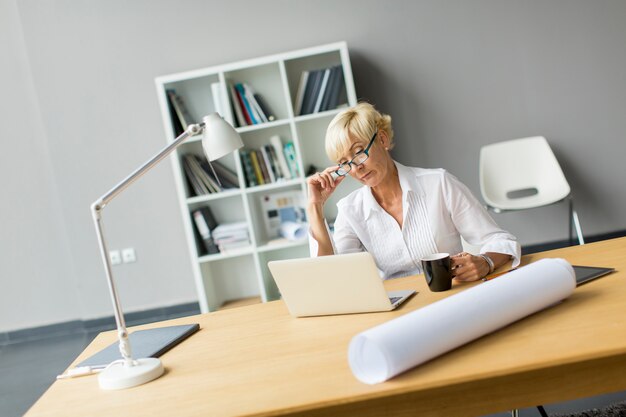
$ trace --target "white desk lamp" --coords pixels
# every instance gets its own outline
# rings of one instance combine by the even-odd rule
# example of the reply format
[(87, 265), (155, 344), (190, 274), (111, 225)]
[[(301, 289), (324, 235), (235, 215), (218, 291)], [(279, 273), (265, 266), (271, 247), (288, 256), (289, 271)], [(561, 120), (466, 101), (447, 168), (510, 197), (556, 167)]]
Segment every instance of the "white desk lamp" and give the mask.
[(100, 250), (107, 277), (111, 300), (113, 304), (119, 342), (119, 347), (122, 358), (111, 363), (98, 376), (99, 384), (102, 389), (123, 389), (143, 384), (157, 378), (163, 374), (164, 368), (159, 358), (149, 358), (133, 359), (124, 317), (112, 274), (112, 269), (107, 247), (104, 237), (101, 219), (101, 212), (110, 201), (161, 161), (189, 137), (204, 132), (202, 144), (205, 153), (210, 162), (242, 147), (243, 143), (239, 135), (232, 126), (222, 119), (217, 112), (204, 117), (201, 123), (191, 125), (170, 144), (92, 204), (91, 209), (99, 242)]

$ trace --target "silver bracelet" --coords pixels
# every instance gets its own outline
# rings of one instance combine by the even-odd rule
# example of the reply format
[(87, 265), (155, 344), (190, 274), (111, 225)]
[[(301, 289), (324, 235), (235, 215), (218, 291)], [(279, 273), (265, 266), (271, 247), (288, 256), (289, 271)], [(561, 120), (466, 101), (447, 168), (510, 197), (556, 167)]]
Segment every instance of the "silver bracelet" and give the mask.
[(485, 254), (477, 254), (486, 261), (489, 267), (489, 271), (488, 274), (491, 274), (494, 270), (495, 268), (493, 260), (487, 255)]

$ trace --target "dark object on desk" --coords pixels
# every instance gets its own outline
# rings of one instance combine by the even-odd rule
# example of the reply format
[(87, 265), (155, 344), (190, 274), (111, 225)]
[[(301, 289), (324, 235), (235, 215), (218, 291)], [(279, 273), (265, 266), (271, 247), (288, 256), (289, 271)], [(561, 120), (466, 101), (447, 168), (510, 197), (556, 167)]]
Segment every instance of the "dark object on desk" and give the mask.
[[(132, 355), (134, 359), (151, 357), (157, 358), (199, 330), (199, 324), (195, 323), (193, 324), (173, 326), (142, 330), (135, 331), (129, 335), (130, 343), (132, 347)], [(105, 366), (112, 362), (121, 358), (117, 341), (75, 366), (77, 367), (87, 366), (98, 367)]]
[(573, 265), (576, 276), (577, 287), (585, 283), (615, 271), (616, 270), (613, 268), (599, 267), (581, 266)]

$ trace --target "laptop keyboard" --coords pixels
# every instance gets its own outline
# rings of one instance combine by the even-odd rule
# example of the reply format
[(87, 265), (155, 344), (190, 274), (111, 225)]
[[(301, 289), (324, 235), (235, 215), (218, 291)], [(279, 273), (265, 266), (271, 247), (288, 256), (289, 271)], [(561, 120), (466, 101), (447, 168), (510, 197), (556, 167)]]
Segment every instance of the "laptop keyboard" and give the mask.
[(402, 298), (403, 297), (389, 297), (391, 304), (395, 304), (396, 302)]

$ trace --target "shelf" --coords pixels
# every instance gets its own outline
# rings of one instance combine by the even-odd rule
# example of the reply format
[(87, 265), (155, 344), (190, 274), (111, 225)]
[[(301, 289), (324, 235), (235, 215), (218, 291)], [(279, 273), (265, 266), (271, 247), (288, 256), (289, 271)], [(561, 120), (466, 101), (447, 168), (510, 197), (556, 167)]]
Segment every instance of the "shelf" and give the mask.
[(274, 121), (247, 126), (235, 128), (239, 134), (257, 130), (267, 129), (279, 126), (288, 125), (290, 121), (287, 119), (283, 119)]
[(258, 252), (268, 252), (290, 248), (305, 246), (308, 246), (308, 238), (296, 241), (290, 241), (286, 239), (278, 239), (271, 241), (264, 245), (256, 247)]
[[(280, 295), (267, 265), (270, 261), (308, 256), (308, 238), (297, 241), (274, 239), (282, 221), (305, 221), (306, 179), (304, 175), (311, 166), (322, 168), (330, 164), (324, 150), (324, 134), (330, 120), (347, 105), (356, 105), (356, 96), (346, 42), (331, 44), (157, 77), (155, 80), (166, 140), (170, 144), (175, 138), (175, 132), (190, 121), (198, 121), (204, 116), (217, 112), (240, 133), (245, 148), (218, 159), (225, 169), (221, 175), (242, 188), (190, 197), (194, 193), (214, 188), (210, 170), (200, 158), (195, 165), (186, 155), (203, 156), (202, 134), (189, 138), (171, 154), (173, 172), (201, 312), (206, 312), (277, 299)], [(235, 222), (245, 223), (252, 245), (210, 255), (197, 255), (205, 252), (208, 241), (207, 228)], [(340, 106), (335, 109), (294, 117), (296, 99), (304, 98), (303, 91), (315, 91), (305, 100), (309, 108), (313, 102), (318, 109)], [(303, 74), (317, 73), (317, 78), (306, 88), (301, 88)], [(337, 200), (352, 190), (343, 186), (332, 196)], [(250, 119), (267, 120), (271, 114), (275, 121), (245, 125)], [(247, 185), (285, 177), (290, 179), (254, 186)], [(270, 207), (268, 201), (288, 201)], [(332, 207), (325, 208), (325, 214), (335, 214)], [(326, 84), (319, 76), (323, 70), (326, 75)], [(340, 66), (343, 72), (332, 71), (327, 71)], [(205, 222), (199, 220), (198, 213), (203, 215)], [(259, 177), (263, 173), (263, 181)]]
[(245, 193), (250, 194), (261, 193), (269, 191), (301, 184), (305, 181), (300, 178), (290, 180), (284, 181), (279, 181), (274, 183), (266, 184), (248, 188), (245, 189)]
[(242, 194), (242, 189), (228, 189), (218, 193), (209, 194), (198, 196), (190, 197), (186, 199), (187, 204), (190, 205), (206, 202), (210, 201), (229, 197), (238, 196)]
[(251, 246), (241, 248), (233, 249), (214, 254), (200, 256), (198, 259), (198, 262), (203, 263), (219, 260), (223, 260), (252, 254), (254, 252), (254, 248)]

